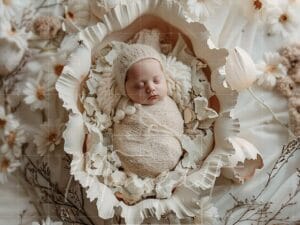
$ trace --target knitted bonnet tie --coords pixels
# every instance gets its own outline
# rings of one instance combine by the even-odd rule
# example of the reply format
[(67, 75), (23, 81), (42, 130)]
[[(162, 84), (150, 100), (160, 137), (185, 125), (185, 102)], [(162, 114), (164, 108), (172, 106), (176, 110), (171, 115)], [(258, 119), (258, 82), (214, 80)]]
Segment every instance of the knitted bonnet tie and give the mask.
[(117, 86), (119, 90), (122, 95), (126, 96), (125, 84), (127, 71), (133, 64), (141, 60), (151, 58), (156, 60), (160, 62), (160, 63), (163, 68), (163, 64), (159, 53), (153, 48), (147, 45), (141, 44), (132, 44), (126, 46), (115, 59), (113, 62), (112, 71), (112, 72), (115, 77)]

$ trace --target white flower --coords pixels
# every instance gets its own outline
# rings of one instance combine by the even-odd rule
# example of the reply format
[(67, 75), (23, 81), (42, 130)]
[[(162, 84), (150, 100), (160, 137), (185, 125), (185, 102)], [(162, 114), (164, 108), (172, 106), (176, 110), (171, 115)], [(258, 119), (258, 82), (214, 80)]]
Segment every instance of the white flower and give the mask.
[(15, 123), (10, 123), (5, 127), (4, 134), (2, 138), (3, 144), (1, 147), (1, 151), (2, 153), (11, 154), (18, 158), (21, 156), (22, 152), (22, 145), (26, 142), (26, 138), (24, 130), (22, 129), (17, 121), (13, 122)]
[(13, 20), (19, 21), (22, 15), (22, 12), (28, 3), (28, 1), (24, 0), (0, 0), (0, 18), (4, 18), (8, 20), (15, 19)]
[(63, 225), (63, 222), (57, 221), (56, 222), (51, 220), (49, 216), (45, 219), (47, 220), (42, 221), (42, 222), (41, 224), (37, 222), (32, 222), (32, 225)]
[(18, 160), (14, 159), (15, 158), (8, 154), (6, 155), (0, 155), (0, 183), (4, 183), (7, 182), (7, 176), (11, 173), (15, 171), (21, 164)]
[(65, 8), (65, 29), (70, 32), (74, 31), (78, 31), (82, 28), (89, 24), (90, 17), (89, 2), (86, 0), (68, 0), (67, 6)]
[(238, 4), (238, 8), (237, 6), (236, 9), (242, 9), (244, 16), (251, 20), (254, 19), (256, 19), (262, 21), (265, 19), (268, 12), (270, 10), (273, 8), (273, 4), (269, 4), (272, 3), (266, 0), (247, 0), (245, 1), (234, 1), (234, 4)]
[(61, 74), (67, 61), (66, 59), (68, 55), (67, 55), (66, 51), (57, 51), (59, 52), (49, 54), (49, 53), (43, 54), (45, 55), (40, 55), (39, 59), (37, 61), (40, 68), (40, 70), (42, 70), (44, 75), (42, 76), (50, 76), (49, 80), (57, 80), (58, 78)]
[(293, 9), (294, 7), (286, 2), (277, 5), (279, 6), (268, 15), (267, 22), (268, 32), (272, 34), (280, 34), (285, 37), (289, 35), (291, 32), (296, 30), (298, 24), (299, 18), (297, 18), (297, 11)]
[(23, 92), (25, 96), (24, 100), (26, 104), (30, 105), (31, 109), (33, 110), (42, 109), (46, 109), (49, 104), (50, 96), (54, 94), (53, 90), (54, 92), (55, 77), (49, 74), (47, 74), (42, 77), (41, 73), (38, 78), (35, 80), (31, 78), (29, 78), (25, 84), (25, 88)]
[(261, 73), (257, 81), (258, 85), (260, 85), (266, 88), (273, 88), (276, 84), (276, 78), (278, 78), (286, 75), (287, 73), (287, 69), (281, 64), (282, 60), (282, 57), (278, 54), (280, 53), (265, 53), (264, 56), (264, 61), (258, 64), (257, 68)]
[(66, 63), (67, 54), (63, 52), (59, 52), (55, 54), (48, 57), (47, 56), (47, 61), (45, 62), (43, 67), (45, 72), (54, 75), (58, 78), (61, 74), (64, 68), (64, 66)]
[(203, 20), (207, 19), (210, 15), (212, 15), (215, 10), (221, 3), (221, 1), (219, 0), (188, 0), (186, 4), (187, 4), (187, 7), (188, 11), (193, 18), (199, 20)]
[(244, 49), (237, 47), (236, 48), (229, 50), (229, 54), (227, 58), (225, 66), (226, 76), (225, 78), (231, 89), (235, 90), (240, 91), (247, 88), (251, 86), (252, 84), (256, 79), (257, 71), (254, 63), (252, 59)]
[(17, 128), (19, 126), (19, 122), (17, 121), (13, 115), (14, 114), (6, 114), (4, 109), (1, 105), (0, 108), (0, 134), (3, 134), (4, 136), (4, 131), (8, 126), (8, 129), (13, 128)]
[(27, 43), (26, 39), (27, 39), (24, 29), (20, 30), (16, 30), (9, 22), (0, 22), (0, 53), (1, 51), (0, 60), (0, 75), (6, 75), (10, 74), (13, 70), (15, 70), (20, 63), (24, 55), (27, 48)]
[(49, 121), (42, 124), (38, 130), (37, 134), (34, 137), (34, 141), (33, 141), (36, 145), (38, 154), (42, 156), (46, 154), (47, 152), (51, 152), (55, 150), (55, 147), (61, 143), (62, 139), (62, 134), (64, 125), (65, 124), (60, 122), (60, 120), (55, 120), (57, 121)]

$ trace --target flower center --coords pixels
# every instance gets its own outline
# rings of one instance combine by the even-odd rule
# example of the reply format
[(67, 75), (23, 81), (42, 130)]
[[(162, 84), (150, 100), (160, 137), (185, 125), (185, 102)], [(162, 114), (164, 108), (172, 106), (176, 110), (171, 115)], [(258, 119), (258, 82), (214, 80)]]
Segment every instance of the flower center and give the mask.
[(39, 86), (36, 91), (36, 97), (40, 100), (44, 100), (45, 98), (45, 89), (41, 86)]
[(7, 135), (6, 139), (8, 144), (11, 149), (15, 143), (16, 137), (16, 133), (12, 131)]
[(7, 6), (11, 4), (11, 0), (3, 0), (3, 4)]
[(70, 12), (71, 11), (68, 11), (66, 17), (71, 19), (72, 20), (73, 20), (75, 16), (74, 17), (74, 13)]
[(60, 76), (64, 67), (64, 65), (60, 64), (56, 64), (54, 67), (55, 74), (58, 76)]
[(282, 14), (279, 18), (279, 20), (281, 23), (285, 23), (288, 19), (288, 16), (286, 14)]
[(267, 65), (266, 68), (266, 72), (268, 73), (272, 73), (276, 71), (277, 69), (276, 65)]
[(8, 35), (13, 36), (16, 34), (16, 29), (13, 25), (9, 31), (8, 29)]
[(5, 126), (7, 121), (3, 119), (0, 119), (0, 128), (4, 128), (4, 126)]
[(9, 167), (10, 163), (10, 160), (4, 157), (1, 162), (0, 165), (0, 172), (6, 172), (8, 167)]
[(57, 134), (53, 132), (54, 133), (50, 133), (48, 137), (48, 140), (53, 143), (55, 142), (57, 138)]
[(262, 7), (262, 2), (259, 0), (255, 0), (253, 3), (255, 10), (260, 10)]

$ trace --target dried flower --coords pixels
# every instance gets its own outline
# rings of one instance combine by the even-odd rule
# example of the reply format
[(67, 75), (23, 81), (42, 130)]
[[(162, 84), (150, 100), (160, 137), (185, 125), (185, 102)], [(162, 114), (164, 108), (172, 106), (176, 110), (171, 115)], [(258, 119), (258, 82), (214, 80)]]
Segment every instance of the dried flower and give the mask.
[(289, 113), (290, 119), (289, 117), (290, 125), (290, 126), (295, 135), (296, 136), (300, 136), (300, 100), (299, 96), (294, 96), (289, 99)]
[(276, 85), (276, 88), (283, 96), (288, 97), (292, 96), (293, 92), (295, 89), (296, 83), (288, 76), (280, 78), (279, 78)]
[(229, 54), (225, 65), (226, 77), (225, 76), (226, 81), (233, 90), (241, 91), (251, 86), (252, 84), (256, 79), (257, 71), (255, 65), (253, 61), (246, 51), (241, 48), (237, 47), (229, 51)]
[(288, 71), (288, 75), (292, 78), (294, 82), (299, 83), (300, 83), (300, 44), (298, 43), (297, 43), (285, 47), (279, 50), (280, 54), (284, 57), (282, 58), (284, 59), (283, 64), (287, 67)]
[(61, 22), (57, 17), (49, 16), (40, 16), (35, 19), (33, 23), (33, 29), (34, 33), (44, 39), (50, 39), (55, 38), (58, 32), (61, 28)]

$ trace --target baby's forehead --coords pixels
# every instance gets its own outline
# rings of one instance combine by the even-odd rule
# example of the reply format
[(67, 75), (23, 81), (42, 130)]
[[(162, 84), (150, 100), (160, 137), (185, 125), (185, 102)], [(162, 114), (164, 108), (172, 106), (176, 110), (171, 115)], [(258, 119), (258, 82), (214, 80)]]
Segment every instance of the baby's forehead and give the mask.
[(158, 60), (151, 58), (146, 58), (148, 59), (143, 59), (131, 65), (127, 71), (126, 76), (127, 80), (130, 77), (136, 77), (136, 78), (142, 75), (142, 74), (145, 75), (163, 74), (163, 69), (161, 64)]

